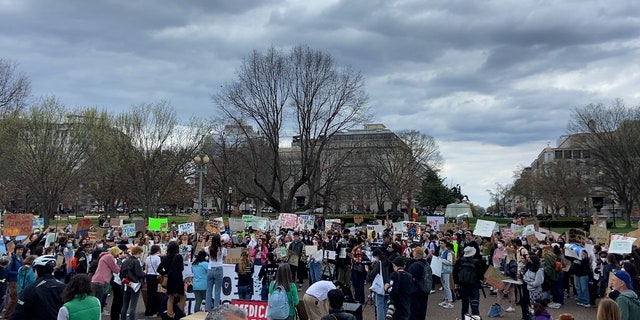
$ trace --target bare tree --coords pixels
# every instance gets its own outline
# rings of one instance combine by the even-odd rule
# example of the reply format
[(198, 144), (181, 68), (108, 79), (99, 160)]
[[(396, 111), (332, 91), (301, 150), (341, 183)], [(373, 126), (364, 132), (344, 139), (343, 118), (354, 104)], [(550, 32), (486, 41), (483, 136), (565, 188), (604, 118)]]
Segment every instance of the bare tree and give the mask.
[(175, 182), (177, 177), (188, 177), (194, 175), (192, 164), (193, 158), (201, 147), (203, 134), (208, 133), (207, 128), (199, 121), (192, 119), (187, 126), (180, 124), (173, 108), (165, 100), (151, 104), (143, 104), (135, 106), (130, 112), (118, 115), (115, 122), (117, 130), (121, 132), (117, 144), (120, 151), (119, 163), (125, 170), (130, 194), (127, 195), (142, 205), (146, 217), (152, 216), (171, 185)]
[(31, 91), (31, 85), (28, 78), (16, 70), (16, 65), (11, 63), (5, 59), (0, 59), (0, 119), (10, 114), (22, 111), (26, 105)]
[(595, 169), (591, 176), (597, 176), (596, 183), (614, 193), (627, 214), (625, 218), (627, 227), (631, 227), (631, 214), (634, 203), (638, 201), (640, 189), (640, 124), (640, 107), (629, 108), (625, 106), (621, 100), (616, 100), (609, 107), (602, 104), (592, 104), (574, 110), (573, 116), (569, 124), (569, 132), (576, 134), (582, 133), (582, 144), (583, 148), (590, 151), (590, 156), (594, 159)]
[(45, 219), (47, 225), (62, 202), (63, 197), (70, 187), (76, 184), (88, 161), (87, 156), (90, 150), (94, 145), (91, 139), (95, 116), (95, 110), (85, 110), (74, 113), (68, 112), (64, 105), (54, 98), (46, 98), (36, 106), (26, 111), (24, 115), (14, 115), (9, 117), (7, 123), (14, 134), (15, 147), (13, 161), (14, 161), (12, 178), (20, 181), (24, 188), (30, 191), (39, 203), (38, 210)]
[[(364, 121), (368, 116), (365, 105), (367, 97), (364, 91), (364, 82), (361, 74), (348, 69), (337, 68), (329, 54), (311, 49), (305, 46), (296, 46), (288, 54), (273, 48), (264, 53), (255, 51), (245, 59), (239, 70), (237, 79), (223, 88), (221, 92), (215, 96), (215, 102), (223, 113), (239, 125), (255, 125), (263, 140), (247, 139), (266, 142), (269, 153), (265, 154), (257, 145), (251, 145), (251, 151), (255, 157), (265, 157), (261, 163), (268, 173), (269, 180), (263, 183), (254, 171), (253, 179), (260, 192), (258, 197), (278, 210), (292, 211), (296, 193), (316, 175), (325, 147), (333, 135)], [(296, 134), (294, 138), (295, 157), (281, 158), (280, 138), (284, 132), (285, 124), (290, 118)]]

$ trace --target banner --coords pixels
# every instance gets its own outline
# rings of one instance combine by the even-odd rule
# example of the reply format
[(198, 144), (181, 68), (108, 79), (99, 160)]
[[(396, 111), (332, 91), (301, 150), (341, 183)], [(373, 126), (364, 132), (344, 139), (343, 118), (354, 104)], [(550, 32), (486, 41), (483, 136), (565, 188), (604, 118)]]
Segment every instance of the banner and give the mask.
[(314, 229), (315, 217), (315, 215), (300, 215), (299, 217), (298, 215), (297, 228), (299, 230), (309, 230)]
[(619, 235), (612, 235), (609, 248), (608, 253), (623, 254), (627, 254), (632, 252), (632, 248), (633, 244), (637, 239), (632, 237), (628, 237)]
[(136, 227), (135, 223), (131, 223), (127, 224), (123, 224), (122, 227), (122, 232), (123, 236), (128, 237), (135, 237), (136, 233)]
[(477, 220), (473, 234), (478, 236), (485, 237), (491, 237), (496, 226), (496, 221), (480, 220), (481, 219)]
[(168, 231), (169, 229), (168, 218), (148, 218), (149, 230), (152, 231)]
[(431, 225), (432, 229), (436, 231), (441, 231), (439, 228), (440, 225), (445, 223), (445, 218), (442, 216), (427, 216), (427, 224)]
[(28, 235), (32, 233), (33, 229), (33, 218), (32, 214), (6, 214), (4, 218), (4, 236), (11, 236)]
[(298, 222), (296, 214), (286, 213), (282, 213), (279, 215), (279, 219), (281, 223), (281, 228), (291, 229), (295, 229), (297, 226), (297, 222)]
[(268, 301), (240, 300), (233, 299), (231, 304), (239, 307), (245, 310), (247, 314), (247, 320), (267, 320), (267, 315)]
[(182, 233), (191, 234), (195, 233), (195, 223), (193, 222), (186, 222), (188, 223), (179, 224), (178, 227), (179, 234), (184, 234)]

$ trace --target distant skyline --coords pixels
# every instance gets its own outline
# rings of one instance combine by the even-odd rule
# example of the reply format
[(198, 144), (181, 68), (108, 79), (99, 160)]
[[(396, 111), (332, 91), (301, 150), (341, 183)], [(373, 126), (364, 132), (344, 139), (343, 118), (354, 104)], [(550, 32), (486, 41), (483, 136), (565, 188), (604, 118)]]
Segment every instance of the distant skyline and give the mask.
[(300, 44), (331, 54), (338, 66), (349, 66), (363, 74), (373, 116), (371, 123), (382, 123), (391, 130), (416, 129), (437, 139), (445, 163), (440, 174), (449, 186), (459, 184), (472, 202), (486, 208), (490, 203), (489, 189), (512, 183), (514, 171), (530, 164), (547, 144), (554, 147), (558, 138), (565, 134), (572, 110), (593, 103), (610, 103), (617, 98), (634, 107), (640, 100), (637, 85), (640, 81), (640, 4), (636, 1), (569, 1), (527, 0), (516, 1), (420, 0), (281, 1), (275, 0), (195, 1), (140, 0), (84, 1), (0, 0), (0, 57), (18, 64), (18, 70), (30, 78), (34, 98), (53, 95), (70, 108), (95, 107), (117, 113), (128, 110), (132, 105), (168, 100), (184, 119), (194, 116), (209, 118), (216, 113), (210, 97), (225, 83), (233, 80), (242, 60), (253, 50), (264, 51), (272, 46), (284, 49)]

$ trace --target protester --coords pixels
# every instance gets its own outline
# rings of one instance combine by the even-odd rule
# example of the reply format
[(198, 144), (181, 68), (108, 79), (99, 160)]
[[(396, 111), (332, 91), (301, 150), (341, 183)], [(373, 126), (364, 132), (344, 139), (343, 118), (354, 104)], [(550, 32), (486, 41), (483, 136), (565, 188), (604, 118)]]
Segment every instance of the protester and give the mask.
[(352, 243), (353, 247), (351, 252), (352, 256), (351, 279), (352, 286), (354, 291), (354, 298), (357, 303), (365, 303), (365, 291), (364, 289), (367, 272), (366, 268), (368, 267), (370, 263), (369, 259), (366, 255), (362, 249), (361, 245), (359, 244), (359, 240), (353, 239)]
[(158, 267), (158, 272), (162, 275), (168, 277), (167, 288), (168, 303), (167, 308), (167, 316), (173, 318), (175, 315), (173, 307), (174, 303), (174, 300), (179, 299), (179, 307), (183, 308), (185, 299), (186, 299), (182, 273), (184, 268), (182, 256), (179, 253), (179, 246), (177, 242), (172, 241), (167, 244), (167, 255), (162, 260), (162, 261)]
[[(375, 249), (372, 254), (373, 257), (372, 266), (368, 273), (368, 283), (372, 283), (378, 274), (382, 274), (383, 286), (384, 287), (390, 283), (390, 277), (392, 266), (386, 256), (381, 249)], [(387, 312), (388, 299), (388, 295), (384, 293), (378, 293), (374, 292), (374, 301), (376, 312), (376, 320), (384, 320)]]
[(64, 303), (57, 313), (57, 320), (71, 320), (76, 319), (97, 320), (101, 320), (101, 310), (100, 301), (95, 297), (91, 295), (91, 279), (85, 274), (77, 274), (71, 278), (69, 282), (65, 287), (62, 294), (62, 302)]
[[(142, 268), (140, 259), (141, 259), (143, 252), (142, 247), (136, 246), (131, 249), (130, 255), (123, 263), (121, 269), (121, 277), (123, 284), (123, 304), (120, 316), (120, 320), (134, 320), (137, 307), (137, 303), (140, 293), (140, 289), (144, 280), (145, 274)], [(129, 312), (128, 318), (127, 316), (127, 312)]]
[(453, 277), (456, 287), (460, 294), (461, 306), (461, 318), (464, 318), (464, 314), (468, 314), (469, 306), (471, 306), (471, 315), (479, 315), (479, 291), (481, 287), (481, 281), (484, 277), (484, 271), (479, 260), (475, 258), (476, 254), (476, 250), (473, 245), (474, 241), (470, 241), (463, 251), (463, 257), (456, 261), (453, 270)]
[(24, 259), (23, 265), (20, 269), (18, 273), (17, 280), (17, 290), (18, 296), (21, 294), (25, 287), (26, 287), (35, 281), (35, 274), (32, 267), (33, 261), (38, 257), (35, 255), (31, 255)]
[(625, 270), (618, 270), (613, 276), (611, 283), (612, 289), (617, 291), (621, 294), (615, 300), (620, 309), (622, 320), (638, 319), (636, 318), (640, 313), (640, 301), (637, 294), (633, 291), (633, 287), (631, 277)]
[(161, 250), (159, 245), (153, 243), (149, 250), (149, 254), (145, 260), (144, 265), (146, 274), (147, 294), (147, 299), (145, 312), (145, 316), (149, 317), (158, 314), (159, 308), (161, 301), (158, 292), (158, 277), (159, 273), (157, 271), (161, 262), (160, 253)]
[(270, 283), (275, 280), (277, 273), (278, 269), (278, 265), (275, 261), (275, 256), (273, 252), (268, 252), (266, 259), (266, 263), (261, 266), (258, 276), (261, 282), (262, 287), (261, 290), (261, 301), (268, 301), (269, 287)]
[(453, 246), (450, 241), (443, 240), (439, 242), (441, 247), (440, 253), (440, 257), (442, 260), (442, 273), (440, 278), (442, 285), (442, 290), (444, 294), (444, 299), (438, 305), (446, 309), (450, 309), (455, 308), (453, 304), (454, 300), (451, 287), (451, 275), (453, 271), (454, 261), (454, 257)]
[(242, 251), (240, 262), (235, 265), (235, 271), (237, 274), (237, 287), (239, 299), (250, 300), (253, 293), (253, 277), (254, 267), (250, 260), (248, 251)]
[(532, 303), (531, 310), (531, 314), (533, 315), (532, 320), (552, 320), (551, 314), (549, 312), (546, 308), (547, 306), (547, 302), (543, 299), (539, 299), (541, 300), (536, 300)]
[(304, 306), (309, 320), (318, 320), (329, 311), (329, 306), (327, 298), (327, 295), (330, 290), (337, 289), (344, 290), (344, 285), (339, 281), (334, 282), (330, 281), (322, 280), (315, 283), (309, 287), (303, 297)]
[(207, 276), (207, 283), (205, 305), (205, 310), (208, 311), (215, 307), (219, 306), (221, 302), (221, 295), (223, 276), (223, 261), (227, 254), (227, 250), (224, 246), (223, 248), (220, 234), (215, 233), (211, 236), (208, 249), (209, 257), (209, 270)]
[(108, 252), (102, 252), (99, 256), (96, 270), (91, 279), (92, 291), (95, 297), (101, 301), (101, 310), (104, 310), (105, 303), (104, 299), (106, 296), (105, 286), (111, 281), (113, 274), (119, 274), (120, 270), (120, 266), (116, 262), (116, 257), (122, 253), (121, 249), (117, 247), (111, 247)]
[(612, 300), (607, 298), (602, 298), (599, 303), (596, 315), (596, 320), (622, 320), (621, 312), (620, 308), (616, 302)]
[(390, 276), (389, 284), (385, 284), (385, 288), (389, 295), (389, 305), (387, 311), (386, 318), (396, 320), (409, 320), (411, 313), (411, 292), (412, 294), (414, 284), (412, 275), (405, 271), (406, 265), (406, 259), (403, 257), (396, 257), (392, 262), (394, 271)]
[(329, 291), (327, 295), (329, 302), (330, 309), (328, 314), (322, 317), (321, 320), (356, 320), (355, 316), (344, 311), (343, 307), (344, 301), (344, 295), (342, 291), (337, 289), (334, 289)]
[(575, 283), (578, 294), (576, 304), (580, 306), (586, 307), (590, 307), (589, 282), (589, 277), (592, 276), (592, 271), (590, 267), (591, 263), (590, 259), (586, 250), (582, 250), (580, 254), (580, 259), (576, 259), (573, 263), (571, 268), (574, 274)]
[(8, 301), (2, 318), (9, 318), (11, 314), (15, 308), (18, 298), (17, 283), (17, 279), (18, 273), (23, 264), (23, 256), (22, 258), (24, 247), (22, 244), (15, 244), (15, 241), (11, 241), (6, 245), (7, 251), (11, 257), (11, 261), (7, 270), (8, 294)]
[(60, 308), (63, 304), (61, 298), (65, 285), (54, 278), (52, 273), (56, 264), (56, 258), (52, 255), (45, 255), (39, 257), (34, 260), (33, 266), (36, 276), (36, 281), (25, 288), (16, 304), (16, 308), (8, 319), (13, 320), (52, 319), (56, 318)]
[[(427, 311), (429, 296), (432, 289), (432, 271), (430, 266), (424, 256), (424, 250), (420, 247), (413, 248), (413, 255), (414, 259), (408, 269), (409, 272), (413, 278), (414, 283), (413, 288), (411, 291), (410, 300), (410, 315), (409, 319), (416, 320), (421, 320), (425, 319)], [(423, 280), (425, 276), (428, 277), (427, 280)]]
[(191, 266), (191, 268), (193, 275), (193, 280), (192, 285), (195, 298), (194, 309), (197, 313), (201, 308), (202, 303), (206, 296), (207, 282), (207, 274), (209, 269), (209, 265), (208, 261), (207, 254), (203, 249), (197, 253), (196, 257)]
[(272, 295), (274, 291), (277, 288), (281, 286), (286, 291), (287, 295), (287, 300), (289, 308), (289, 320), (294, 320), (296, 313), (296, 306), (300, 303), (297, 287), (293, 280), (292, 272), (290, 267), (288, 263), (284, 263), (279, 266), (277, 271), (275, 280), (270, 283), (268, 287), (269, 289), (269, 295)]

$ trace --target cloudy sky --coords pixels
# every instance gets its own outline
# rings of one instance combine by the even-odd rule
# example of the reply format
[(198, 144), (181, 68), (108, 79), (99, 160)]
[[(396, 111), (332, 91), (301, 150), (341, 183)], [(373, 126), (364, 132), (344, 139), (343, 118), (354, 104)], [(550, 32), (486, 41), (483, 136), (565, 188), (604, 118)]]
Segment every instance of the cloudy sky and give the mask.
[(186, 118), (193, 115), (209, 118), (216, 112), (209, 96), (231, 79), (242, 61), (253, 49), (263, 51), (272, 46), (285, 49), (301, 44), (330, 53), (339, 65), (350, 66), (363, 73), (375, 123), (382, 123), (392, 130), (415, 129), (437, 138), (445, 163), (442, 173), (448, 184), (458, 184), (474, 203), (487, 206), (491, 199), (486, 190), (511, 183), (514, 170), (529, 164), (549, 142), (553, 147), (558, 137), (564, 134), (573, 108), (620, 98), (628, 105), (637, 105), (640, 99), (634, 83), (640, 83), (640, 2), (635, 0), (605, 1), (575, 0), (571, 1), (373, 0), (311, 0), (303, 1), (257, 0), (165, 1), (161, 0), (61, 1), (0, 0), (0, 56), (18, 64), (18, 69), (31, 79), (34, 96), (54, 95), (71, 108), (93, 106), (116, 112), (126, 111), (131, 105), (168, 100)]

